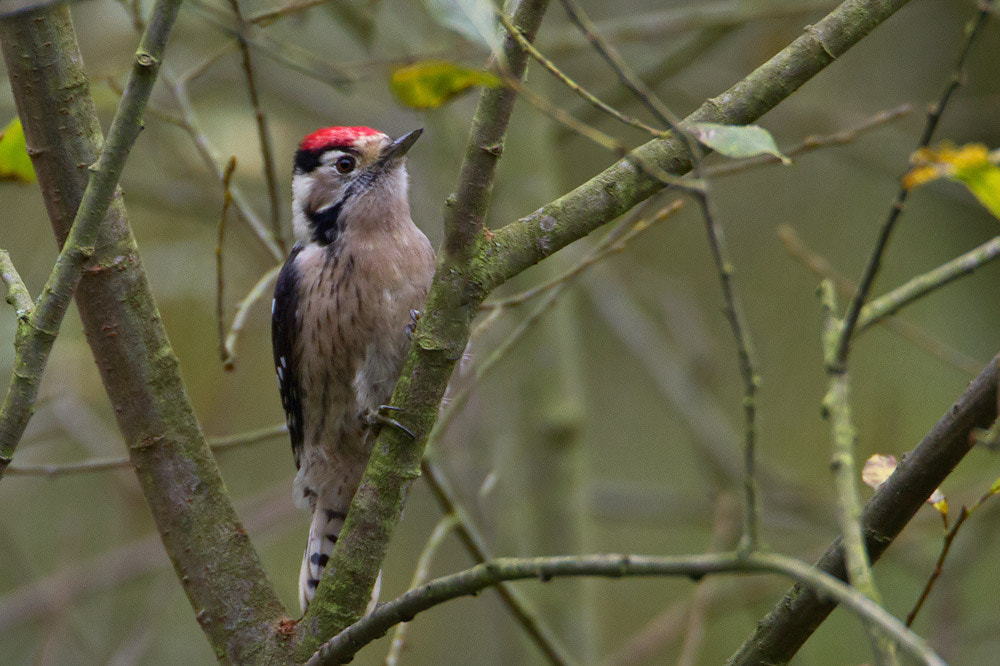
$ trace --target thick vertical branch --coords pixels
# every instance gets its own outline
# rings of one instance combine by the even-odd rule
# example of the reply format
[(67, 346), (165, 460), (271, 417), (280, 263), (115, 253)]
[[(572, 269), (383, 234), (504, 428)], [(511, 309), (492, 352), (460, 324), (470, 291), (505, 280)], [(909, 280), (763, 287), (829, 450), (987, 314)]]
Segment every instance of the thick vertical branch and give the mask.
[(114, 195), (122, 168), (141, 129), (141, 117), (153, 87), (168, 37), (179, 10), (180, 0), (161, 0), (154, 8), (148, 29), (144, 31), (131, 73), (104, 147), (96, 163), (90, 166), (88, 182), (68, 235), (35, 308), (18, 329), (15, 345), (16, 353), (15, 367), (3, 405), (0, 409), (0, 475), (7, 466), (30, 418), (48, 357), (80, 277), (81, 268), (93, 253), (97, 232)]
[[(434, 423), (445, 387), (468, 339), (471, 320), (484, 296), (497, 285), (631, 208), (664, 186), (635, 164), (652, 164), (677, 175), (690, 168), (690, 159), (677, 138), (652, 141), (581, 186), (530, 215), (490, 234), (480, 231), (489, 200), (500, 143), (490, 143), (489, 137), (502, 137), (513, 103), (502, 101), (508, 90), (485, 91), (476, 117), (459, 188), (446, 216), (446, 240), (434, 281), (404, 369), (393, 394), (392, 404), (403, 409), (400, 420), (417, 435), (416, 442), (395, 428), (382, 430), (338, 542), (309, 612), (299, 626), (296, 655), (304, 660), (318, 647), (320, 641), (349, 625), (363, 610), (401, 512), (407, 489), (419, 473), (424, 441)], [(905, 5), (908, 0), (848, 0), (794, 42), (731, 89), (704, 104), (691, 119), (740, 124), (755, 120), (780, 102)], [(546, 3), (542, 0), (523, 0), (515, 11), (514, 22), (525, 34), (532, 35)], [(504, 45), (512, 68), (527, 57), (509, 34)]]
[[(296, 655), (307, 659), (323, 641), (352, 623), (364, 610), (412, 481), (418, 477), (424, 446), (453, 367), (465, 348), (471, 322), (485, 293), (478, 293), (469, 277), (469, 263), (476, 243), (480, 240), (506, 130), (517, 96), (513, 90), (503, 87), (484, 90), (475, 114), (456, 193), (449, 198), (445, 219), (445, 240), (434, 281), (403, 372), (393, 394), (392, 404), (402, 408), (406, 426), (417, 434), (417, 442), (397, 429), (385, 428), (379, 436), (337, 544), (314, 599), (302, 623)], [(537, 31), (548, 2), (544, 0), (520, 0), (510, 19), (531, 40)], [(504, 58), (515, 77), (523, 77), (528, 55), (509, 33), (504, 40)]]
[[(288, 661), (284, 646), (268, 640), (284, 611), (232, 506), (181, 381), (177, 360), (166, 336), (132, 237), (120, 195), (116, 192), (97, 235), (92, 259), (86, 264), (75, 297), (83, 325), (135, 469), (163, 542), (200, 622), (220, 660), (245, 663), (253, 660)], [(60, 245), (65, 241), (102, 141), (68, 6), (64, 4), (0, 20), (0, 35), (14, 96), (52, 225)]]

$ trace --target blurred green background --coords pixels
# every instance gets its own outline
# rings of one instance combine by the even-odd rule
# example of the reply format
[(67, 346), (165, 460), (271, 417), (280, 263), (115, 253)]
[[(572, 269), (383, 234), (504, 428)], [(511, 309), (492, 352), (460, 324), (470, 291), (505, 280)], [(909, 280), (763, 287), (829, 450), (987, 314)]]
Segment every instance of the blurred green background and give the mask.
[[(482, 384), (435, 452), (498, 556), (612, 551), (676, 555), (734, 546), (739, 530), (739, 435), (741, 389), (732, 338), (721, 311), (721, 293), (697, 210), (689, 205), (622, 252), (587, 270)], [(923, 110), (945, 85), (974, 1), (916, 0), (761, 121), (783, 147), (854, 125), (881, 110), (912, 102), (915, 112), (842, 145), (803, 155), (790, 167), (766, 167), (713, 182), (714, 205), (728, 238), (763, 377), (758, 409), (766, 542), (774, 549), (812, 561), (836, 534), (829, 468), (829, 431), (818, 410), (824, 389), (816, 276), (787, 253), (775, 230), (785, 224), (852, 280), (858, 276), (924, 123)], [(202, 664), (214, 659), (163, 553), (133, 475), (121, 470), (49, 478), (8, 474), (0, 484), (0, 659), (5, 663)], [(287, 239), (291, 157), (302, 135), (324, 125), (372, 125), (393, 135), (426, 128), (409, 157), (413, 217), (437, 246), (443, 202), (455, 184), (476, 93), (427, 113), (403, 108), (389, 94), (392, 66), (437, 56), (480, 67), (485, 54), (433, 21), (418, 2), (343, 0), (287, 17), (252, 32), (252, 57), (275, 148)], [(232, 373), (219, 363), (215, 313), (215, 250), (223, 190), (186, 133), (151, 112), (122, 178), (130, 220), (194, 405), (207, 434), (219, 437), (276, 425), (283, 421), (271, 361), (267, 297), (252, 310)], [(635, 663), (722, 663), (788, 586), (781, 579), (724, 577), (696, 586), (688, 580), (529, 581), (518, 584), (574, 655), (586, 662)], [(860, 433), (859, 461), (874, 452), (900, 454), (913, 447), (999, 347), (1000, 266), (989, 266), (906, 309), (903, 317), (965, 360), (949, 363), (884, 327), (864, 334), (852, 354), (854, 416)], [(684, 115), (745, 76), (822, 16), (824, 3), (587, 1), (586, 9), (677, 115)], [(167, 66), (176, 75), (219, 55), (189, 89), (195, 115), (221, 160), (239, 159), (234, 181), (266, 221), (268, 204), (256, 128), (226, 2), (186, 3), (168, 49)], [(50, 360), (39, 405), (14, 464), (61, 463), (125, 453), (74, 310), (70, 310)], [(1000, 511), (989, 504), (967, 524), (916, 627), (951, 664), (994, 664), (998, 650), (995, 560)], [(293, 465), (286, 437), (218, 454), (221, 473), (284, 601), (291, 610), (308, 517), (290, 502)], [(521, 102), (512, 121), (489, 221), (496, 227), (525, 214), (604, 169), (615, 158)], [(540, 656), (491, 591), (431, 609), (411, 624), (402, 664), (541, 664)], [(957, 184), (937, 182), (912, 195), (876, 286), (881, 292), (997, 235), (999, 224)], [(138, 37), (124, 8), (111, 0), (76, 3), (74, 18), (105, 130), (127, 70)], [(1000, 146), (1000, 31), (995, 21), (984, 30), (967, 64), (967, 80), (945, 113), (936, 138)], [(56, 252), (37, 187), (0, 183), (0, 238), (34, 295), (46, 279)], [(875, 569), (888, 610), (905, 617), (931, 571), (941, 545), (941, 519), (925, 507)], [(643, 113), (553, 2), (537, 44), (582, 84), (640, 117)], [(383, 600), (401, 594), (440, 511), (425, 485), (416, 483), (384, 566)], [(244, 224), (231, 215), (224, 246), (227, 327), (238, 302), (273, 262)], [(797, 656), (800, 664), (861, 664), (872, 658), (858, 620), (838, 609)], [(954, 507), (974, 501), (1000, 473), (995, 455), (982, 448), (973, 451), (943, 487)], [(557, 105), (636, 145), (645, 137), (594, 114), (535, 64), (527, 84)], [(506, 313), (477, 338), (456, 386), (532, 311), (532, 303)], [(586, 238), (503, 288), (509, 294), (567, 269), (593, 244)], [(472, 563), (452, 536), (433, 559), (434, 574), (453, 572)], [(0, 371), (11, 368), (14, 315), (0, 307)], [(388, 637), (364, 649), (354, 663), (372, 665), (385, 659)], [(177, 101), (161, 82), (151, 108), (177, 116)], [(0, 122), (15, 115), (9, 87), (0, 85)], [(247, 16), (277, 6), (257, 0), (240, 4)], [(695, 640), (687, 619), (693, 606), (703, 638)]]

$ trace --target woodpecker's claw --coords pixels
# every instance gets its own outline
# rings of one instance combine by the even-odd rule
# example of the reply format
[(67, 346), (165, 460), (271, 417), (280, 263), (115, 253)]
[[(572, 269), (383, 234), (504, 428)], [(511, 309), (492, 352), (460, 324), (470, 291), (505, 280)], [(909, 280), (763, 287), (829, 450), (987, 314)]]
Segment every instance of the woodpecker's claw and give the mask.
[(410, 309), (409, 313), (411, 321), (406, 327), (405, 331), (408, 339), (412, 341), (413, 334), (421, 316), (421, 311), (414, 309)]
[(406, 434), (412, 439), (416, 440), (415, 434), (408, 428), (395, 419), (380, 412), (384, 411), (402, 411), (402, 408), (390, 405), (381, 405), (375, 410), (371, 410), (365, 415), (365, 419), (369, 426), (379, 425), (380, 426), (389, 425), (398, 429)]

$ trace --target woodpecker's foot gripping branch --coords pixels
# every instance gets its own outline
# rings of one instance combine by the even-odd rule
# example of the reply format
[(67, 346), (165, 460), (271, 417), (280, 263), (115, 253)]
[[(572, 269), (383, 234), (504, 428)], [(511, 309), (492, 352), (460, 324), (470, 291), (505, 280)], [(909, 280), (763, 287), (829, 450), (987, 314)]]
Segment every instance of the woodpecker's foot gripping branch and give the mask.
[(414, 309), (410, 309), (409, 313), (411, 321), (406, 327), (405, 329), (408, 340), (412, 340), (414, 332), (422, 314), (421, 310)]
[(368, 411), (364, 416), (366, 423), (371, 427), (381, 427), (387, 425), (397, 428), (412, 439), (416, 440), (416, 435), (408, 428), (395, 419), (381, 412), (384, 411), (403, 411), (400, 407), (389, 405), (381, 405), (377, 409)]

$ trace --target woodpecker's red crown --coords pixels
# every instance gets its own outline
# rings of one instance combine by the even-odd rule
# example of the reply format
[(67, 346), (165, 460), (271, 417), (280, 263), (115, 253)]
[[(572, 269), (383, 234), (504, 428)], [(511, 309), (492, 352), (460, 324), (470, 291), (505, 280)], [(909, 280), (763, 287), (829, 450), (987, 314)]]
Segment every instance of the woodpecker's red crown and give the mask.
[(300, 145), (300, 150), (312, 151), (338, 147), (352, 146), (362, 137), (383, 134), (377, 130), (363, 126), (333, 126), (314, 131), (303, 139)]

